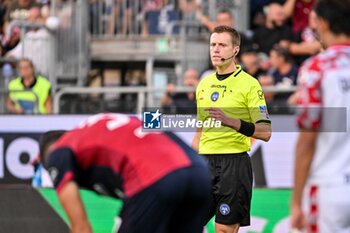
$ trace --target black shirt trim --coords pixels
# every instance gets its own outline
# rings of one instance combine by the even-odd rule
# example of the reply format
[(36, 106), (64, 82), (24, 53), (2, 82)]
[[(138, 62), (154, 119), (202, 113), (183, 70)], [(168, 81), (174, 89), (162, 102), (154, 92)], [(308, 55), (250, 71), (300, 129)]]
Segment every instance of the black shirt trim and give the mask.
[(258, 120), (256, 123), (256, 124), (261, 123), (266, 123), (271, 124), (271, 121), (269, 120)]
[(235, 71), (230, 73), (224, 74), (218, 74), (216, 71), (216, 76), (218, 80), (223, 81), (224, 80), (233, 74)]
[(23, 77), (21, 77), (21, 82), (25, 89), (32, 89), (35, 85), (37, 83), (37, 79), (38, 78), (34, 77), (34, 81), (27, 87), (25, 85), (23, 79)]

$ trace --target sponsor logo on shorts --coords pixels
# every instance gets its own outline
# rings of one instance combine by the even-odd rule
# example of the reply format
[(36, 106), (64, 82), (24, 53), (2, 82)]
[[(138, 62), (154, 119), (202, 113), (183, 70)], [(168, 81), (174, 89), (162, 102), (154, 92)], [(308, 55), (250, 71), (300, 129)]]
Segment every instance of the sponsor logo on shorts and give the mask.
[(230, 212), (230, 208), (228, 204), (221, 204), (219, 208), (220, 213), (223, 215), (228, 215)]

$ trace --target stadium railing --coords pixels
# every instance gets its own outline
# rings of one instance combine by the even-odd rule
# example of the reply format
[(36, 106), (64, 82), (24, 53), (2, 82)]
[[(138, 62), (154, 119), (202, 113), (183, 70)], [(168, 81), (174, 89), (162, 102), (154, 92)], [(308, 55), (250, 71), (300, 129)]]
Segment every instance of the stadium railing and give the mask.
[[(114, 94), (134, 94), (137, 96), (136, 105), (136, 111), (132, 113), (138, 114), (142, 113), (144, 107), (151, 107), (153, 108), (159, 106), (159, 103), (155, 97), (155, 93), (162, 94), (166, 92), (166, 88), (154, 87), (97, 87), (93, 88), (89, 87), (65, 87), (60, 90), (56, 93), (54, 97), (53, 112), (56, 114), (60, 114), (60, 102), (63, 96), (68, 95), (79, 95)], [(265, 87), (262, 89), (266, 92), (279, 93), (291, 93), (297, 90), (297, 86), (283, 87), (278, 87), (273, 86), (269, 87)], [(175, 92), (178, 93), (194, 92), (196, 88), (190, 87), (178, 87)], [(131, 104), (130, 102), (126, 104)], [(88, 104), (88, 102), (85, 103)]]

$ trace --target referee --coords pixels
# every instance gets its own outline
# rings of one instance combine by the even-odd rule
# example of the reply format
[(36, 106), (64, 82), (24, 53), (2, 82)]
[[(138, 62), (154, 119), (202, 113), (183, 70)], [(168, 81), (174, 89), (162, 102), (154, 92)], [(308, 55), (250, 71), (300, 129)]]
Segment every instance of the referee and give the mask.
[(253, 178), (250, 158), (247, 153), (250, 149), (250, 137), (267, 141), (271, 138), (271, 127), (265, 99), (260, 85), (257, 80), (242, 70), (241, 66), (235, 64), (235, 56), (239, 53), (240, 39), (239, 33), (235, 29), (225, 26), (217, 26), (210, 37), (210, 54), (212, 63), (216, 68), (216, 72), (204, 78), (199, 84), (196, 91), (197, 109), (197, 117), (201, 122), (211, 118), (221, 121), (222, 125), (220, 128), (204, 128), (198, 129), (194, 136), (192, 146), (199, 151), (199, 154), (204, 155), (211, 171), (212, 193), (211, 209), (208, 221), (215, 215), (215, 233), (227, 233), (238, 232), (240, 226), (250, 226), (250, 208), (252, 193), (252, 182)]

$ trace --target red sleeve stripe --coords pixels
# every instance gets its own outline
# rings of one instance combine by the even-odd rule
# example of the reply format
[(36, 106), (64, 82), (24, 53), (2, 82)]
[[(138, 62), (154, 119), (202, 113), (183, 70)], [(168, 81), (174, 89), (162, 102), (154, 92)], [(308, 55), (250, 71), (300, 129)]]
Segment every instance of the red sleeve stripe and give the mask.
[(56, 186), (57, 193), (60, 193), (61, 189), (70, 181), (73, 180), (74, 176), (73, 172), (69, 172), (65, 173), (65, 174), (63, 178), (59, 183), (57, 187)]

